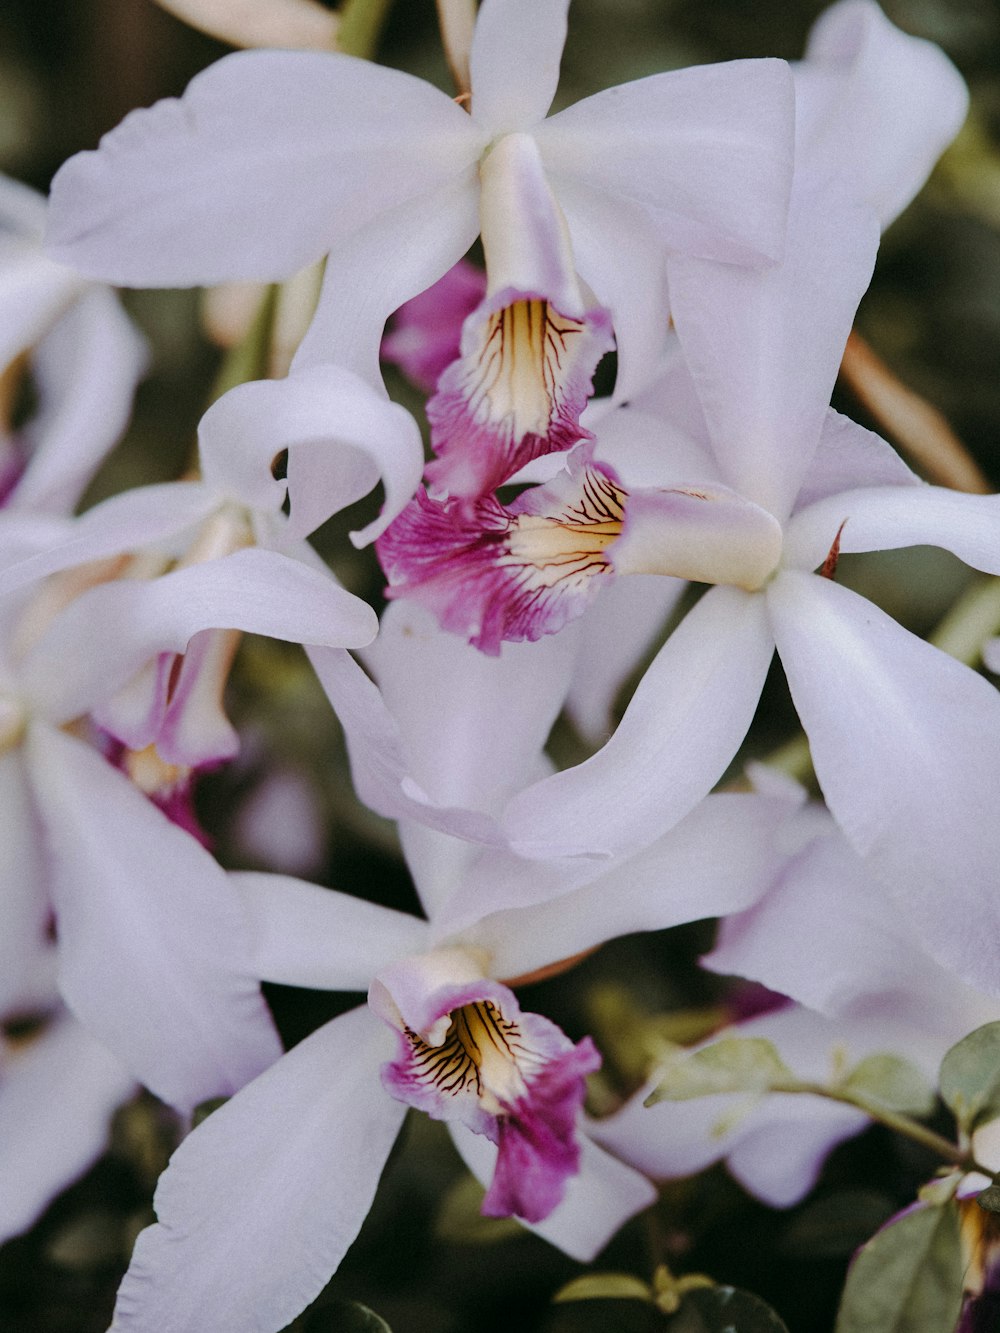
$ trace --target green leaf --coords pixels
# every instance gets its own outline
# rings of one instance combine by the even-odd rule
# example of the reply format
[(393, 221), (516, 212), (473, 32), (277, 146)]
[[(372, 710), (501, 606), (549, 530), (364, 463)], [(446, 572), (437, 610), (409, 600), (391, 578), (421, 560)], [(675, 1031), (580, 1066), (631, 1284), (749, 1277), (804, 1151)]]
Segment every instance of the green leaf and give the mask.
[(554, 1303), (573, 1301), (601, 1299), (630, 1299), (648, 1302), (652, 1299), (649, 1284), (630, 1274), (609, 1272), (583, 1275), (571, 1281), (560, 1289), (553, 1298)]
[(486, 1192), (474, 1176), (467, 1175), (460, 1178), (445, 1194), (435, 1224), (435, 1234), (439, 1239), (455, 1244), (489, 1245), (526, 1234), (523, 1225), (514, 1217), (493, 1218), (482, 1216), (481, 1207)]
[(916, 1116), (927, 1116), (933, 1112), (936, 1100), (935, 1091), (919, 1068), (903, 1058), (887, 1053), (870, 1055), (861, 1061), (840, 1084), (841, 1088), (889, 1110)]
[(756, 1295), (728, 1286), (715, 1286), (711, 1288), (696, 1290), (685, 1295), (680, 1311), (666, 1322), (663, 1333), (788, 1333), (787, 1327), (773, 1309)]
[(794, 1077), (781, 1059), (773, 1043), (763, 1038), (724, 1038), (693, 1053), (678, 1054), (663, 1067), (661, 1082), (645, 1102), (648, 1107), (662, 1100), (682, 1100), (720, 1093), (749, 1092), (766, 1092), (772, 1085), (794, 1081)]
[(878, 1233), (860, 1250), (850, 1269), (834, 1333), (937, 1333), (955, 1328), (962, 1304), (964, 1263), (961, 1249), (958, 1212), (953, 1203), (939, 1207), (917, 1206)]
[(1000, 1116), (1000, 1022), (993, 1022), (980, 1027), (953, 1046), (945, 1055), (940, 1068), (940, 1090), (942, 1098), (953, 1112), (962, 1130), (968, 1134), (978, 1126)]

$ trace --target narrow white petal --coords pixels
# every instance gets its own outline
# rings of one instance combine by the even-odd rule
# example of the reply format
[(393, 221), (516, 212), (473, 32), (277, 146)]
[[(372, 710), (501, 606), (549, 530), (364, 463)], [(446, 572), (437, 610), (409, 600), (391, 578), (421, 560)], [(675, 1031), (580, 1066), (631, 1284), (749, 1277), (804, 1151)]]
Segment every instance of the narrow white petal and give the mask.
[(829, 496), (798, 512), (789, 524), (785, 558), (788, 566), (811, 570), (823, 562), (842, 523), (839, 548), (842, 553), (892, 549), (921, 545), (937, 546), (948, 550), (970, 565), (987, 573), (1000, 574), (1000, 495), (970, 495), (947, 488), (924, 485), (854, 489)]
[(327, 259), (319, 303), (312, 322), (292, 362), (295, 370), (333, 362), (355, 373), (379, 390), (384, 391), (378, 362), (383, 332), (388, 316), (413, 297), (426, 290), (462, 258), (479, 233), (477, 166), (472, 162), (431, 192), (397, 203), (350, 236), (341, 240)]
[(141, 1233), (119, 1294), (112, 1326), (113, 1333), (191, 1333), (195, 1328), (221, 1333), (274, 1333), (287, 1325), (322, 1289), (352, 1243), (373, 1200), (379, 1177), (407, 1108), (384, 1093), (379, 1080), (379, 1063), (391, 1053), (392, 1037), (366, 1008), (358, 1008), (321, 1027), (205, 1121), (180, 1145), (159, 1183), (154, 1200), (160, 1222)]
[(818, 448), (796, 498), (796, 511), (827, 497), (863, 487), (907, 486), (912, 488), (920, 485), (920, 480), (890, 445), (878, 435), (830, 408), (826, 413)]
[(545, 117), (557, 87), (562, 50), (566, 39), (568, 0), (485, 0), (479, 10), (470, 56), (473, 119), (493, 136), (529, 128)]
[(321, 989), (367, 991), (375, 972), (391, 962), (427, 947), (427, 924), (416, 917), (285, 875), (241, 872), (230, 877), (243, 901), (249, 924), (253, 972), (265, 980), (291, 985)]
[(148, 347), (109, 290), (94, 286), (63, 317), (35, 351), (32, 366), (41, 408), (28, 424), (25, 433), (32, 456), (10, 502), (17, 507), (66, 513), (73, 509), (100, 463), (122, 435), (132, 412), (134, 391), (147, 365)]
[[(54, 720), (69, 721), (111, 696), (149, 660), (164, 651), (182, 652), (195, 634), (204, 629), (237, 629), (301, 643), (363, 644), (373, 639), (378, 623), (370, 607), (338, 586), (333, 578), (277, 552), (248, 548), (224, 557), (184, 568), (150, 581), (119, 581), (86, 591), (63, 612), (25, 660), (22, 677), (35, 705)], [(66, 672), (65, 662), (74, 662), (74, 671)]]
[(612, 854), (649, 844), (680, 820), (710, 790), (736, 752), (751, 721), (774, 648), (762, 598), (733, 588), (719, 587), (709, 591), (668, 640), (644, 676), (614, 735), (592, 759), (533, 785), (510, 801), (502, 820), (514, 846), (523, 855), (541, 858), (585, 852)]
[(30, 768), (44, 833), (58, 933), (61, 990), (75, 1013), (144, 1084), (183, 1111), (209, 1097), (233, 1092), (279, 1056), (281, 1047), (258, 986), (252, 977), (240, 902), (224, 873), (198, 843), (169, 820), (124, 777), (87, 746), (46, 726), (33, 726), (27, 742)]

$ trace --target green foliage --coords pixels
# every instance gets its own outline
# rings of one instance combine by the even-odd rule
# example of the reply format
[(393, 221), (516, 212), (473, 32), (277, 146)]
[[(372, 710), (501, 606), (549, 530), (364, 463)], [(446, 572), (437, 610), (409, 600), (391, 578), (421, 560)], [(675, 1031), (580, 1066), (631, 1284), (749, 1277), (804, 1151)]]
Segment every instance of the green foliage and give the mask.
[(934, 1090), (920, 1070), (910, 1062), (892, 1054), (872, 1054), (861, 1061), (838, 1086), (843, 1091), (889, 1110), (920, 1117), (930, 1115), (934, 1108), (936, 1099)]
[(662, 1100), (684, 1100), (714, 1094), (744, 1092), (762, 1093), (777, 1085), (794, 1082), (794, 1076), (781, 1059), (773, 1043), (763, 1038), (725, 1038), (693, 1053), (679, 1052), (670, 1058), (663, 1069), (661, 1082), (646, 1100), (646, 1105), (652, 1105)]
[(964, 1265), (960, 1240), (958, 1211), (953, 1202), (938, 1207), (919, 1205), (879, 1232), (859, 1252), (850, 1269), (834, 1333), (940, 1333), (954, 1328), (961, 1309)]
[(435, 1224), (435, 1234), (441, 1239), (456, 1244), (489, 1245), (523, 1235), (523, 1225), (513, 1217), (484, 1217), (480, 1209), (486, 1192), (472, 1174), (462, 1177), (449, 1188), (443, 1199)]
[(553, 1298), (554, 1303), (600, 1299), (629, 1299), (649, 1302), (653, 1298), (649, 1284), (631, 1274), (608, 1272), (587, 1274), (572, 1280), (559, 1290)]
[(992, 1022), (977, 1029), (948, 1050), (942, 1061), (939, 1080), (941, 1097), (953, 1112), (960, 1127), (967, 1135), (979, 1126), (1000, 1116), (1000, 1022)]
[(775, 1312), (763, 1301), (750, 1293), (727, 1286), (714, 1287), (688, 1292), (678, 1313), (670, 1318), (665, 1325), (663, 1333), (787, 1333), (786, 1326)]

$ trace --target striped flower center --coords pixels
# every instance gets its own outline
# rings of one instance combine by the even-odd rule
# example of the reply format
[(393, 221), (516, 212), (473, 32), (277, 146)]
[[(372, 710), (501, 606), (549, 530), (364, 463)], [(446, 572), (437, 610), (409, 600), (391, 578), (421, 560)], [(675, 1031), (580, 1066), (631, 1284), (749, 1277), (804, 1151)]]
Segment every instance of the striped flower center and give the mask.
[(412, 1074), (425, 1088), (443, 1096), (475, 1095), (486, 1113), (497, 1115), (525, 1094), (524, 1075), (539, 1065), (539, 1058), (525, 1043), (518, 1022), (506, 1018), (492, 1001), (483, 1000), (462, 1006), (453, 1013), (444, 1040), (440, 1045), (430, 1045), (409, 1027), (404, 1033), (412, 1049)]

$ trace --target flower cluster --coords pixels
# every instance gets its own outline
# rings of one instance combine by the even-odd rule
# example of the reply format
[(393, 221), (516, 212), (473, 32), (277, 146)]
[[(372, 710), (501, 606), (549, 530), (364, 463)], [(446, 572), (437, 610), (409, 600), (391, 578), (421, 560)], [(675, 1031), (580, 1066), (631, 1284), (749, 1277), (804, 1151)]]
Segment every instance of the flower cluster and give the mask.
[[(460, 95), (329, 46), (335, 25), (306, 4), (273, 7), (263, 41), (304, 48), (242, 50), (200, 72), (182, 96), (139, 111), (57, 173), (48, 205), (10, 181), (0, 187), (4, 384), (32, 375), (31, 412), (6, 412), (0, 475), (0, 785), (6, 797), (0, 1016), (41, 1015), (32, 1040), (0, 1047), (4, 1236), (16, 1234), (101, 1151), (109, 1113), (140, 1084), (185, 1116), (207, 1099), (228, 1098), (181, 1142), (156, 1191), (157, 1222), (141, 1233), (113, 1315), (115, 1333), (277, 1333), (319, 1293), (358, 1234), (408, 1106), (446, 1123), (459, 1153), (485, 1186), (484, 1214), (518, 1218), (572, 1257), (590, 1261), (627, 1220), (656, 1201), (656, 1183), (722, 1159), (751, 1193), (782, 1207), (809, 1192), (831, 1147), (866, 1126), (881, 1103), (821, 1094), (849, 1066), (884, 1056), (934, 1079), (942, 1054), (971, 1029), (999, 1018), (1000, 696), (984, 676), (911, 633), (837, 577), (841, 555), (931, 545), (1000, 576), (1000, 500), (928, 484), (879, 436), (830, 408), (831, 394), (884, 229), (908, 205), (966, 116), (966, 87), (942, 51), (893, 27), (872, 0), (840, 0), (817, 21), (802, 61), (744, 60), (651, 74), (553, 112), (569, 0), (482, 0), (467, 46), (443, 23)], [(346, 738), (357, 797), (396, 824), (419, 915), (278, 872), (225, 870), (206, 843), (192, 798), (201, 774), (233, 761), (241, 746), (223, 695), (244, 632), (302, 645)], [(672, 1099), (659, 1067), (608, 1115), (586, 1111), (587, 1079), (603, 1062), (590, 1035), (570, 1036), (519, 993), (615, 937), (722, 917), (706, 969), (763, 983), (768, 1003), (726, 1034), (759, 1042), (798, 1075), (710, 1085)], [(307, 294), (289, 365), (231, 385), (202, 416), (195, 465), (182, 479), (129, 489), (77, 513), (85, 487), (121, 434), (148, 354), (109, 286), (221, 286), (238, 280), (273, 284), (243, 338), (275, 344), (274, 292)], [(776, 652), (802, 724), (823, 803), (765, 763), (720, 790), (750, 730)], [(387, 587), (382, 615), (338, 581), (309, 538), (381, 484), (382, 507), (350, 540), (377, 553)], [(358, 994), (359, 1002), (284, 1052), (261, 983)], [(428, 462), (416, 418), (386, 393), (387, 364), (427, 394)], [(560, 769), (546, 748), (557, 717), (568, 718), (588, 756)], [(177, 7), (214, 32), (226, 22), (208, 2)], [(253, 5), (235, 6), (232, 21), (257, 31)], [(615, 726), (615, 699), (639, 678)]]

